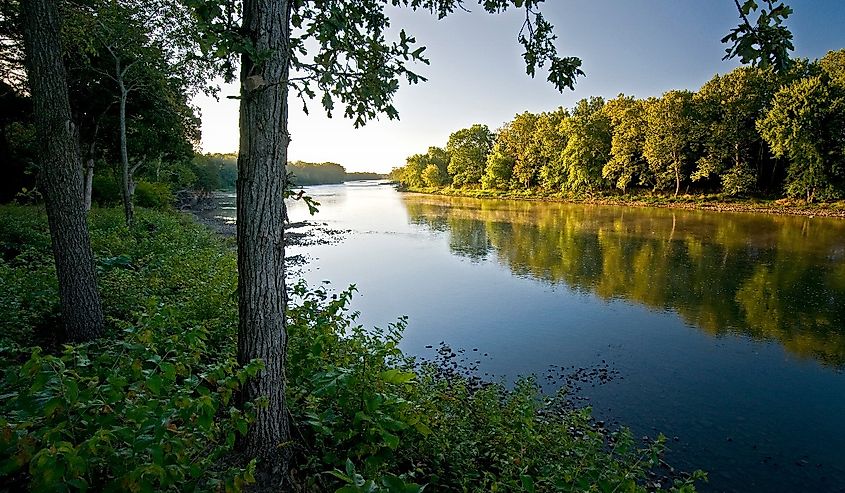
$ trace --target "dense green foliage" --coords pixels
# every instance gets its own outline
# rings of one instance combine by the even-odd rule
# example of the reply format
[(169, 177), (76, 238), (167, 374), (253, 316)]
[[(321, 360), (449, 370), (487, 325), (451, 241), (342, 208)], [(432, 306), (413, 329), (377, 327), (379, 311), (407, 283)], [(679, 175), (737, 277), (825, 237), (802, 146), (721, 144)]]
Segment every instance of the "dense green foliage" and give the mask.
[[(44, 213), (33, 208), (3, 207), (0, 211), (0, 360), (2, 407), (0, 426), (0, 486), (38, 491), (112, 490), (155, 491), (238, 490), (253, 479), (250, 458), (232, 456), (234, 442), (248, 424), (253, 403), (241, 407), (234, 398), (240, 385), (261, 366), (258, 361), (242, 369), (235, 366), (236, 299), (235, 257), (228, 244), (178, 214), (140, 210), (134, 227), (127, 229), (118, 210), (94, 209), (91, 221), (92, 238), (110, 331), (108, 337), (86, 345), (58, 346), (52, 336), (57, 319), (57, 295)], [(305, 491), (420, 491), (423, 484), (436, 491), (645, 491), (646, 470), (658, 463), (660, 444), (639, 450), (627, 430), (609, 433), (593, 427), (587, 410), (569, 410), (557, 399), (543, 398), (529, 379), (509, 391), (499, 385), (482, 385), (432, 364), (418, 364), (398, 350), (404, 319), (384, 330), (366, 330), (346, 311), (352, 291), (334, 294), (298, 283), (292, 288), (289, 314), (289, 402), (297, 432), (293, 450), (299, 457), (293, 476)], [(685, 491), (693, 491), (688, 481), (675, 484)]]
[[(116, 2), (90, 0), (83, 2), (61, 2), (61, 36), (72, 114), (84, 169), (92, 168), (95, 175), (122, 176), (124, 164), (137, 183), (143, 181), (165, 185), (174, 191), (196, 187), (192, 161), (200, 135), (199, 114), (189, 100), (211, 80), (215, 69), (208, 61), (193, 55), (195, 27), (188, 12), (177, 2), (155, 2), (143, 0)], [(27, 198), (38, 198), (30, 192), (40, 190), (35, 147), (31, 105), (23, 64), (20, 1), (4, 2), (0, 12), (0, 57), (14, 75), (0, 84), (0, 159), (5, 184), (0, 190), (0, 203), (12, 201), (23, 191)], [(114, 182), (120, 187), (122, 178)], [(125, 132), (120, 129), (124, 120)]]
[(817, 62), (796, 61), (788, 71), (778, 73), (760, 68), (741, 67), (725, 75), (717, 75), (696, 92), (671, 90), (658, 98), (639, 99), (623, 95), (606, 102), (601, 98), (581, 99), (572, 110), (561, 109), (543, 114), (521, 113), (492, 135), (482, 124), (453, 133), (447, 146), (447, 179), (425, 180), (424, 154), (409, 157), (405, 166), (393, 170), (391, 177), (411, 188), (432, 188), (445, 185), (461, 190), (484, 189), (571, 197), (621, 192), (720, 193), (729, 196), (754, 196), (802, 198), (808, 202), (844, 198), (845, 190), (845, 50), (831, 52)]

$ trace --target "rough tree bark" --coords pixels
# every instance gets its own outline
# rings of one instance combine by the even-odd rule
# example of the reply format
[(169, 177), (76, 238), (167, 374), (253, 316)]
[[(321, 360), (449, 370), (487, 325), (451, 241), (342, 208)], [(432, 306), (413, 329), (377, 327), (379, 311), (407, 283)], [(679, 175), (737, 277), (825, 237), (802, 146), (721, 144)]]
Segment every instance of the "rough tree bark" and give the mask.
[(243, 32), (254, 44), (255, 52), (267, 54), (265, 59), (255, 61), (247, 54), (243, 54), (241, 67), (240, 134), (240, 151), (238, 160), (237, 211), (239, 317), (238, 348), (238, 362), (243, 365), (256, 358), (263, 359), (265, 366), (258, 376), (247, 383), (240, 397), (245, 402), (265, 397), (267, 406), (257, 410), (256, 420), (240, 443), (241, 450), (249, 457), (258, 457), (273, 476), (284, 481), (289, 453), (287, 446), (290, 437), (285, 391), (286, 338), (285, 315), (284, 248), (283, 232), (285, 169), (289, 139), (287, 128), (288, 110), (287, 105), (289, 64), (288, 55), (290, 5), (287, 0), (245, 0), (243, 6)]
[(24, 23), (24, 33), (29, 83), (32, 96), (36, 129), (40, 148), (39, 155), (44, 195), (58, 280), (63, 324), (66, 337), (74, 342), (95, 339), (101, 334), (104, 325), (102, 308), (97, 288), (93, 254), (91, 248), (82, 196), (83, 192), (80, 157), (71, 116), (65, 69), (63, 64), (59, 33), (59, 15), (55, 0), (25, 0), (21, 2)]
[(94, 163), (94, 159), (93, 156), (88, 158), (84, 169), (83, 178), (83, 199), (84, 209), (86, 212), (90, 211), (92, 204), (92, 191), (93, 185)]

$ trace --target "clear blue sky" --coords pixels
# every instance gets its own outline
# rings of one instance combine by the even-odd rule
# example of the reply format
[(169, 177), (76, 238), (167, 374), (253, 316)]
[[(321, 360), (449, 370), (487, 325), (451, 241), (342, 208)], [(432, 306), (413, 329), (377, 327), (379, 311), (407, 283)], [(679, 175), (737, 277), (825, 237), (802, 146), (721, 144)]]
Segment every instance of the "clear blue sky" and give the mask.
[[(425, 12), (393, 11), (393, 30), (403, 28), (425, 46), (432, 65), (417, 67), (430, 81), (416, 86), (402, 86), (395, 101), (402, 120), (392, 122), (384, 118), (356, 131), (348, 119), (324, 117), (316, 100), (309, 117), (301, 113), (299, 101), (291, 100), (290, 130), (293, 140), (290, 147), (290, 160), (338, 162), (351, 171), (369, 170), (383, 172), (404, 163), (405, 156), (426, 150), (429, 145), (444, 146), (451, 132), (477, 122), (496, 129), (522, 111), (541, 112), (562, 106), (571, 107), (579, 99), (595, 95), (610, 98), (622, 92), (640, 97), (656, 96), (670, 89), (696, 89), (715, 74), (732, 70), (738, 63), (721, 61), (725, 47), (719, 40), (739, 22), (733, 0), (547, 0), (543, 12), (556, 26), (559, 53), (581, 57), (587, 76), (579, 79), (576, 90), (558, 94), (540, 73), (534, 80), (525, 75), (520, 46), (515, 40), (525, 14), (517, 10), (504, 15), (487, 15), (471, 0), (467, 1), (472, 13), (459, 12), (439, 22)], [(795, 35), (796, 57), (818, 58), (830, 50), (845, 48), (845, 0), (789, 0), (795, 11), (788, 24)], [(208, 152), (229, 152), (237, 150), (237, 101), (221, 98), (219, 102), (202, 96), (195, 101), (203, 115), (203, 149)], [(236, 86), (224, 86), (221, 96), (237, 94)]]

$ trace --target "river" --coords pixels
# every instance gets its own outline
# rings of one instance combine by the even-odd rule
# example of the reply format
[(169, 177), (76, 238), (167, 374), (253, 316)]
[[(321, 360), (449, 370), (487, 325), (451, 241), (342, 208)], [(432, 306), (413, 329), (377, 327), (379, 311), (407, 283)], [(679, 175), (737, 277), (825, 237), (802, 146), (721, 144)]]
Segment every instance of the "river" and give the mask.
[[(455, 348), (464, 348), (486, 378), (509, 380), (534, 373), (542, 384), (551, 368), (607, 366), (615, 376), (605, 383), (586, 384), (578, 394), (599, 419), (626, 424), (639, 436), (655, 437), (659, 431), (669, 437), (666, 461), (685, 470), (705, 469), (711, 478), (701, 491), (845, 491), (845, 221), (838, 219), (459, 198), (397, 193), (392, 187), (372, 181), (306, 189), (322, 205), (314, 220), (347, 232), (340, 243), (295, 249), (313, 259), (304, 275), (312, 285), (328, 279), (337, 290), (354, 283), (359, 291), (352, 303), (364, 326), (385, 326), (404, 314), (410, 318), (402, 347), (410, 354), (431, 357), (441, 341)], [(296, 202), (289, 211), (292, 221), (307, 219), (305, 206)]]

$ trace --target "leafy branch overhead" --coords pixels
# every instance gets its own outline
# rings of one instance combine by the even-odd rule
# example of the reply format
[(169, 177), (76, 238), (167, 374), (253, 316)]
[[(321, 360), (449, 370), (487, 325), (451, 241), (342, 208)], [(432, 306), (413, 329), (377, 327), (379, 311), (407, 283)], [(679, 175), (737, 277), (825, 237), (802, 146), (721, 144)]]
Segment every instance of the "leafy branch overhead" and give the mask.
[[(722, 43), (732, 43), (726, 50), (725, 60), (738, 57), (743, 64), (751, 64), (756, 67), (765, 68), (772, 67), (779, 72), (791, 66), (791, 59), (788, 53), (794, 50), (794, 46), (792, 42), (793, 36), (790, 30), (786, 27), (785, 22), (793, 12), (792, 8), (782, 2), (746, 0), (742, 3), (738, 0), (734, 0), (741, 19), (741, 23), (722, 39)], [(750, 15), (759, 12), (756, 23), (752, 23)]]
[[(306, 113), (308, 100), (316, 98), (319, 91), (323, 108), (331, 117), (338, 102), (344, 106), (343, 114), (358, 127), (384, 113), (391, 119), (398, 118), (398, 112), (392, 102), (402, 79), (413, 85), (427, 79), (413, 70), (411, 65), (418, 63), (428, 64), (424, 46), (418, 45), (415, 37), (401, 29), (395, 39), (388, 40), (385, 33), (391, 26), (387, 7), (402, 7), (429, 12), (441, 19), (459, 10), (468, 10), (463, 0), (360, 0), (352, 2), (337, 0), (291, 0), (289, 13), (292, 31), (288, 44), (291, 70), (288, 84), (302, 101)], [(490, 14), (501, 13), (510, 8), (525, 9), (525, 19), (517, 39), (525, 49), (526, 72), (533, 77), (539, 68), (548, 68), (548, 79), (558, 90), (573, 89), (577, 77), (583, 74), (580, 59), (573, 57), (559, 57), (554, 42), (556, 38), (552, 26), (538, 9), (543, 0), (479, 0), (477, 4)], [(204, 27), (201, 43), (205, 56), (222, 58), (229, 80), (235, 77), (236, 58), (240, 53), (258, 63), (268, 55), (253, 47), (240, 31), (240, 4), (231, 0), (182, 0), (192, 8)], [(278, 83), (278, 81), (260, 81), (254, 89)]]
[[(469, 0), (290, 0), (289, 13), (292, 30), (288, 45), (291, 74), (287, 83), (302, 102), (304, 110), (308, 112), (308, 101), (319, 97), (323, 108), (331, 117), (339, 102), (344, 108), (342, 113), (358, 127), (384, 113), (392, 120), (399, 117), (392, 100), (402, 79), (413, 85), (427, 79), (413, 70), (412, 65), (418, 63), (428, 64), (424, 46), (418, 45), (415, 37), (401, 29), (395, 39), (387, 39), (386, 33), (391, 26), (387, 8), (406, 8), (428, 12), (441, 19), (459, 10), (468, 11)], [(790, 65), (789, 52), (793, 50), (792, 35), (785, 23), (793, 11), (785, 3), (768, 0), (735, 0), (741, 22), (722, 41), (730, 44), (725, 59), (737, 57), (744, 63), (781, 70)], [(496, 14), (512, 9), (522, 9), (526, 15), (516, 40), (522, 45), (527, 74), (534, 77), (540, 68), (548, 71), (547, 79), (558, 90), (573, 89), (578, 77), (583, 75), (580, 58), (560, 56), (555, 45), (557, 37), (553, 27), (540, 10), (544, 0), (477, 0), (477, 5), (487, 13)], [(194, 10), (203, 27), (201, 44), (205, 57), (221, 59), (229, 80), (234, 79), (238, 56), (243, 54), (258, 64), (269, 55), (253, 47), (240, 30), (241, 6), (238, 0), (181, 0)], [(282, 82), (261, 80), (247, 89), (255, 90)]]

